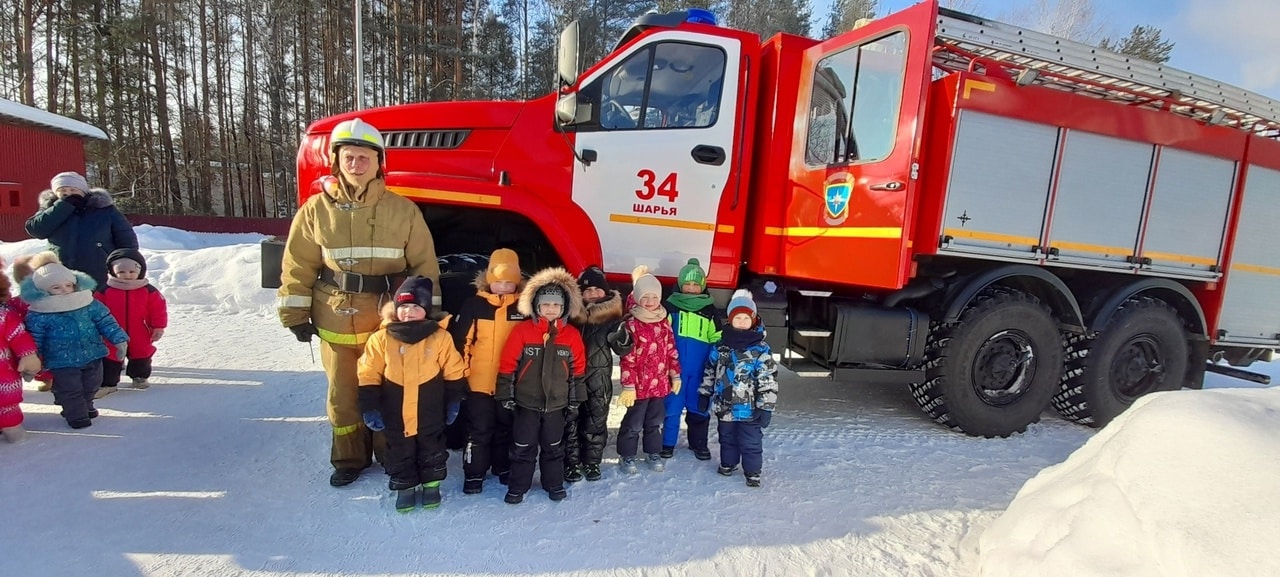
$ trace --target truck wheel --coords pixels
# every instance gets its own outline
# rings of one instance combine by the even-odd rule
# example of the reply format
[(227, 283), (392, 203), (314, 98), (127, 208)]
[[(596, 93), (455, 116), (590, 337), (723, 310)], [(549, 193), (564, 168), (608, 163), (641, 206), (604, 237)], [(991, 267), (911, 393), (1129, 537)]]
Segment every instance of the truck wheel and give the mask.
[(1178, 389), (1182, 386), (1188, 360), (1188, 339), (1182, 320), (1168, 304), (1150, 297), (1127, 300), (1103, 330), (1093, 339), (1079, 334), (1068, 339), (1065, 371), (1052, 404), (1064, 418), (1077, 423), (1098, 427), (1104, 426), (1130, 406), (1138, 398), (1150, 392)]
[(476, 290), (473, 284), (478, 272), (486, 270), (488, 266), (489, 254), (457, 253), (442, 256), (438, 258), (440, 269), (440, 291), (443, 308), (451, 313), (456, 314), (464, 300), (474, 294)]
[(926, 382), (912, 385), (913, 397), (925, 412), (940, 423), (974, 436), (1003, 437), (1022, 431), (1031, 423), (1036, 422), (1049, 404), (1062, 370), (1062, 344), (1057, 324), (1046, 307), (1030, 294), (1003, 288), (991, 288), (980, 294), (955, 324), (932, 326), (926, 353)]

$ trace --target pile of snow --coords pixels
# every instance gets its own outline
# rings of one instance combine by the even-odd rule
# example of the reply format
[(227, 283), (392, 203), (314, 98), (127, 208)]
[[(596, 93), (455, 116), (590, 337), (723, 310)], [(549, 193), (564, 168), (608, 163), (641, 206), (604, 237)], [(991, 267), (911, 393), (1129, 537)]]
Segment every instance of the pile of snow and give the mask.
[(1139, 577), (1280, 575), (1280, 561), (1274, 552), (1280, 541), (1280, 389), (1233, 389), (1161, 393), (1144, 397), (1061, 464), (1047, 468), (1024, 485), (1003, 515), (981, 534), (978, 543), (980, 577), (1061, 576), (1065, 577), (1116, 576)]
[[(829, 575), (945, 577), (1016, 575), (1280, 575), (1280, 566), (1269, 555), (1277, 541), (1277, 413), (1280, 391), (1208, 374), (1205, 391), (1182, 391), (1152, 398), (1099, 433), (1047, 414), (1023, 434), (1006, 439), (976, 439), (948, 431), (924, 418), (905, 388), (802, 379), (783, 370), (779, 410), (766, 435), (764, 488), (748, 490), (740, 477), (717, 476), (714, 461), (695, 461), (682, 440), (666, 472), (622, 476), (612, 442), (623, 411), (611, 409), (603, 481), (573, 484), (567, 501), (553, 504), (537, 489), (518, 507), (501, 502), (505, 488), (491, 480), (481, 495), (462, 495), (461, 455), (450, 454), (442, 508), (405, 514), (395, 513), (384, 473), (376, 465), (352, 486), (328, 487), (330, 429), (324, 410), (326, 387), (315, 346), (298, 343), (274, 316), (275, 291), (259, 288), (259, 235), (205, 234), (144, 225), (136, 228), (155, 283), (170, 304), (170, 327), (159, 344), (151, 390), (122, 390), (95, 403), (102, 414), (88, 430), (72, 431), (61, 418), (51, 395), (24, 385), (29, 441), (16, 446), (0, 442), (0, 495), (4, 495), (3, 550), (22, 554), (0, 554), (0, 575), (49, 576), (80, 574), (174, 576), (511, 574), (611, 577), (650, 575)], [(42, 240), (0, 245), (4, 260), (44, 249)], [(1274, 377), (1280, 365), (1254, 365)]]
[[(275, 291), (260, 289), (260, 259), (258, 243), (268, 237), (255, 233), (201, 233), (148, 225), (135, 226), (142, 254), (147, 261), (147, 275), (154, 286), (161, 289), (170, 305), (191, 305), (202, 311), (229, 314), (245, 313), (274, 315), (276, 303)], [(33, 239), (14, 243), (0, 243), (0, 258), (10, 264), (16, 256), (33, 254), (49, 248), (47, 241)]]

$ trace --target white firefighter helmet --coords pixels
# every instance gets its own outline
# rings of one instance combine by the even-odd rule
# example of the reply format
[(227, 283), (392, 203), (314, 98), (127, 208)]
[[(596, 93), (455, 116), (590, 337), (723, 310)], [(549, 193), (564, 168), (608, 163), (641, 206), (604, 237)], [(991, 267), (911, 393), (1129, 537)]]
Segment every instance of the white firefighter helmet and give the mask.
[(366, 147), (376, 150), (380, 156), (385, 156), (385, 147), (382, 135), (376, 128), (359, 118), (353, 119), (341, 122), (334, 127), (329, 140), (331, 154), (336, 155), (338, 148), (344, 145), (354, 145)]

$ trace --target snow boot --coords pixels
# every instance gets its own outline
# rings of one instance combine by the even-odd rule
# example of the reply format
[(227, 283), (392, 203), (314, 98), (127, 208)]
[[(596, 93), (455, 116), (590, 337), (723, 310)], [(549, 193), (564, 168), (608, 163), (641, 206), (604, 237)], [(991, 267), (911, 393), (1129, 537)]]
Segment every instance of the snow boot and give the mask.
[(99, 417), (99, 412), (96, 408), (92, 408), (87, 411), (87, 415), (90, 419), (94, 419)]
[(24, 426), (20, 424), (15, 426), (2, 429), (0, 429), (0, 433), (9, 443), (14, 444), (22, 442), (26, 437), (26, 432)]
[(622, 457), (620, 461), (620, 466), (624, 473), (630, 474), (634, 474), (638, 473), (635, 457)]
[(484, 479), (467, 479), (464, 481), (463, 490), (464, 494), (477, 494), (482, 493)]
[(349, 485), (358, 479), (361, 473), (359, 469), (341, 468), (333, 471), (329, 480), (331, 486), (338, 487)]
[(417, 507), (417, 487), (411, 487), (411, 488), (396, 490), (396, 500), (395, 507), (398, 512), (403, 513), (409, 513)]
[(656, 472), (663, 472), (666, 467), (660, 454), (649, 454), (647, 461), (651, 468)]
[(702, 447), (704, 448), (693, 448), (691, 449), (694, 454), (696, 459), (702, 461), (709, 461), (712, 457), (711, 453), (708, 448)]
[(95, 399), (101, 399), (117, 391), (117, 387), (111, 386), (113, 387), (100, 387), (95, 393), (93, 397)]
[(495, 473), (498, 479), (499, 483), (505, 486), (508, 485), (509, 475), (510, 477), (510, 471), (504, 471), (499, 473)]
[(583, 480), (583, 472), (578, 466), (570, 466), (566, 468), (564, 479), (566, 482), (573, 483)]
[(132, 388), (138, 390), (144, 390), (149, 388), (149, 381), (147, 378), (135, 377), (132, 380)]
[(745, 476), (745, 483), (747, 487), (761, 487), (761, 477), (760, 473), (746, 473)]
[(589, 464), (584, 466), (584, 476), (587, 481), (599, 481), (602, 477), (600, 466), (597, 464)]
[(69, 426), (74, 429), (81, 429), (89, 427), (92, 425), (92, 421), (86, 417), (86, 418), (68, 421)]
[(663, 446), (658, 454), (662, 459), (668, 459), (673, 458), (675, 446)]
[(724, 476), (732, 476), (735, 471), (737, 470), (737, 466), (732, 466), (720, 465), (717, 470), (717, 474)]
[(426, 509), (438, 508), (441, 503), (442, 497), (440, 490), (440, 481), (431, 481), (421, 485), (422, 491), (422, 507)]
[(522, 493), (519, 493), (508, 491), (504, 499), (505, 502), (513, 505), (522, 503), (524, 496)]
[(567, 491), (563, 487), (559, 488), (548, 491), (548, 493), (550, 500), (556, 502), (563, 501), (567, 496)]

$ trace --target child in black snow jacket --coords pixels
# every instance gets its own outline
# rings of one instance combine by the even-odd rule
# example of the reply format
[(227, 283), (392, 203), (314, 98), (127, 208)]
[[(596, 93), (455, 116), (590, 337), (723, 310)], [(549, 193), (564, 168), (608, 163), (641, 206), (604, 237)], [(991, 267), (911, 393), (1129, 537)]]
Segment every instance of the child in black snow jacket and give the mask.
[(612, 373), (615, 353), (620, 356), (630, 352), (629, 333), (620, 329), (624, 313), (622, 297), (618, 291), (611, 289), (602, 270), (594, 265), (581, 272), (577, 280), (585, 305), (583, 314), (573, 317), (570, 322), (581, 331), (586, 350), (587, 361), (586, 378), (587, 398), (578, 404), (571, 404), (566, 412), (565, 443), (565, 480), (572, 483), (582, 480), (595, 481), (601, 478), (600, 465), (608, 439), (607, 418), (613, 392)]

